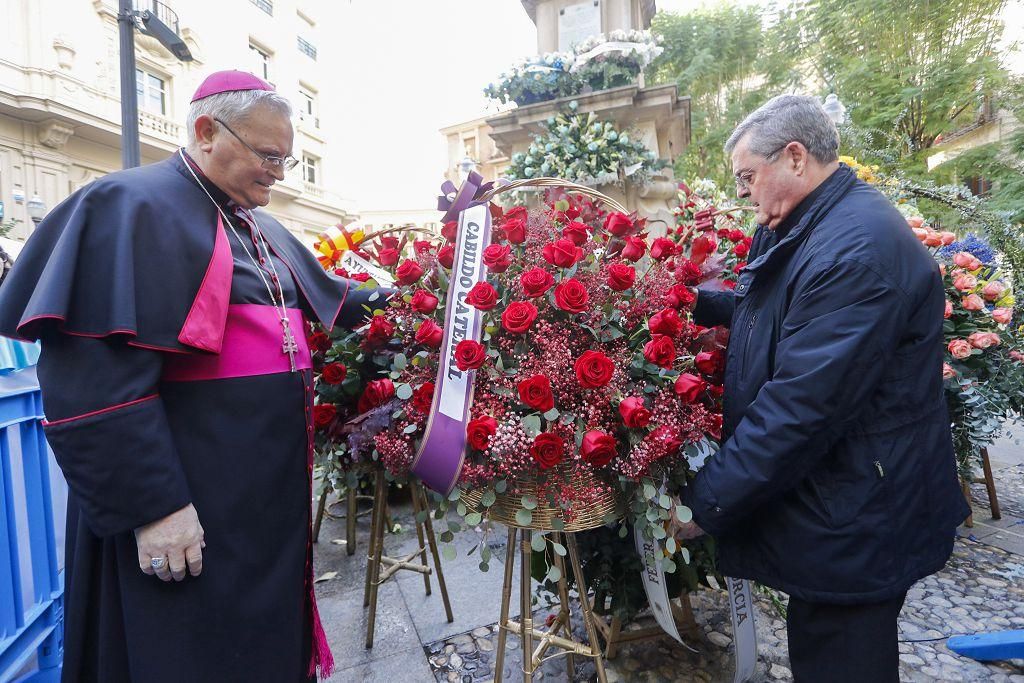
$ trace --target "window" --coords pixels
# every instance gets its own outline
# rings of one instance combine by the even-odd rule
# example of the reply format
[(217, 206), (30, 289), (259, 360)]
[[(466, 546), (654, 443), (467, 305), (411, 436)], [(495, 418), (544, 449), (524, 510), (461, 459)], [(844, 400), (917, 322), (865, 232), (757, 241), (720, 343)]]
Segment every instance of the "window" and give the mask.
[(317, 97), (313, 91), (304, 87), (300, 87), (300, 104), (299, 119), (315, 128), (319, 128), (319, 123)]
[(164, 79), (138, 68), (136, 68), (136, 90), (139, 109), (153, 114), (166, 115), (166, 84)]
[(305, 54), (314, 60), (317, 58), (317, 50), (315, 46), (300, 36), (297, 36), (297, 42), (299, 51)]
[(302, 160), (303, 178), (305, 182), (315, 185), (318, 183), (319, 175), (319, 158), (307, 153), (303, 153)]
[(255, 45), (250, 43), (249, 47), (252, 66), (251, 72), (266, 81), (270, 82), (270, 57), (268, 53)]
[(272, 0), (250, 0), (254, 5), (269, 15), (273, 16), (273, 5)]

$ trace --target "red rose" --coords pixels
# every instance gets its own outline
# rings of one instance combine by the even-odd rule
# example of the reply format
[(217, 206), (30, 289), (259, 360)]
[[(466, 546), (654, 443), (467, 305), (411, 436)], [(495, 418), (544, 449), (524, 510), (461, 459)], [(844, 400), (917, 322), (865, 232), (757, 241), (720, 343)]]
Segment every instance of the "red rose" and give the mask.
[(663, 260), (672, 256), (676, 253), (676, 243), (668, 238), (661, 237), (654, 240), (651, 249), (651, 257), (656, 260)]
[(503, 214), (503, 226), (510, 221), (517, 220), (521, 220), (526, 221), (528, 214), (526, 207), (521, 206), (517, 206), (510, 209)]
[(434, 311), (437, 307), (439, 302), (438, 298), (426, 290), (418, 289), (413, 295), (410, 304), (413, 309), (418, 312), (424, 314), (428, 314)]
[(431, 253), (434, 248), (433, 244), (428, 240), (414, 240), (413, 244), (415, 253), (419, 255), (423, 255)]
[(700, 264), (705, 262), (707, 258), (717, 250), (717, 241), (712, 234), (706, 234), (698, 237), (694, 240), (691, 249), (691, 260), (695, 263)]
[(478, 282), (468, 292), (465, 299), (466, 303), (482, 311), (491, 310), (496, 306), (498, 297), (497, 292), (493, 286), (486, 282)]
[(340, 277), (347, 278), (351, 279), (351, 274), (344, 268), (339, 267), (334, 269), (334, 274)]
[(573, 313), (580, 313), (587, 310), (589, 301), (589, 295), (585, 286), (577, 280), (573, 278), (569, 278), (555, 287), (554, 292), (555, 303), (558, 308), (565, 311)]
[(524, 219), (513, 219), (504, 221), (501, 227), (504, 231), (508, 241), (514, 244), (521, 244), (526, 241), (526, 223)]
[(690, 373), (683, 373), (677, 379), (674, 386), (675, 393), (686, 403), (691, 403), (697, 400), (707, 387), (707, 383), (699, 377)]
[(598, 351), (588, 350), (581, 355), (574, 365), (575, 374), (581, 386), (589, 389), (598, 388), (606, 385), (611, 379), (614, 369), (614, 364), (608, 356)]
[(381, 249), (378, 251), (377, 258), (379, 263), (384, 266), (391, 266), (397, 263), (400, 255), (398, 249)]
[(705, 375), (709, 376), (713, 376), (721, 369), (722, 355), (720, 351), (716, 350), (711, 352), (703, 351), (697, 354), (695, 358), (695, 364), (698, 370)]
[(742, 230), (734, 229), (729, 231), (728, 235), (728, 239), (733, 242), (738, 242), (742, 241), (746, 237)]
[(554, 283), (552, 275), (540, 267), (535, 267), (521, 274), (520, 278), (520, 282), (523, 288), (524, 295), (530, 298), (535, 298), (544, 295)]
[(454, 354), (456, 364), (460, 371), (465, 371), (481, 367), (486, 359), (486, 347), (478, 342), (471, 340), (463, 340), (456, 345)]
[(355, 273), (350, 276), (350, 280), (351, 279), (358, 282), (366, 282), (371, 279), (369, 273), (362, 272), (358, 273)]
[(509, 332), (515, 334), (524, 334), (530, 327), (537, 316), (537, 310), (535, 306), (528, 302), (517, 302), (510, 303), (502, 314), (501, 318), (503, 327)]
[(643, 352), (645, 359), (649, 362), (664, 368), (671, 368), (676, 356), (676, 348), (671, 338), (662, 334), (654, 334), (649, 342), (644, 346)]
[(482, 254), (483, 263), (492, 271), (496, 273), (502, 273), (510, 266), (513, 260), (511, 253), (511, 247), (507, 245), (492, 244), (485, 248)]
[(604, 230), (617, 237), (623, 237), (633, 231), (634, 227), (633, 221), (628, 215), (616, 212), (608, 214), (604, 223)]
[(676, 275), (677, 280), (687, 285), (695, 285), (699, 283), (703, 274), (699, 265), (689, 260), (684, 259), (677, 264)]
[(750, 245), (745, 241), (736, 244), (733, 248), (734, 253), (741, 258), (745, 257), (749, 253)]
[(416, 282), (423, 275), (424, 271), (420, 265), (414, 261), (406, 259), (395, 271), (397, 285), (405, 286), (410, 285)]
[(571, 268), (583, 255), (582, 249), (576, 246), (571, 239), (561, 238), (552, 243), (545, 245), (543, 249), (543, 256), (546, 261), (551, 264), (563, 268)]
[(400, 241), (399, 238), (392, 236), (385, 236), (380, 238), (380, 249), (398, 249), (400, 245)]
[(376, 315), (371, 320), (365, 338), (365, 345), (372, 349), (381, 347), (387, 344), (393, 336), (395, 330), (394, 325), (382, 316)]
[(357, 410), (361, 413), (365, 412), (371, 409), (386, 404), (395, 394), (395, 388), (391, 379), (385, 378), (370, 382), (366, 387), (358, 402)]
[(589, 229), (586, 224), (574, 221), (570, 223), (561, 231), (564, 238), (569, 239), (577, 246), (581, 246), (587, 242), (590, 238)]
[(608, 284), (610, 288), (616, 291), (624, 291), (632, 287), (635, 281), (636, 273), (635, 269), (631, 266), (623, 264), (613, 264), (608, 267)]
[(564, 454), (564, 443), (561, 437), (548, 432), (544, 432), (536, 436), (533, 443), (530, 447), (530, 453), (533, 458), (538, 464), (542, 470), (548, 469), (558, 464), (562, 461)]
[(649, 424), (651, 417), (651, 413), (644, 405), (642, 397), (629, 397), (620, 402), (619, 407), (619, 411), (626, 426), (632, 428), (642, 428)]
[(539, 374), (518, 382), (517, 387), (520, 399), (527, 406), (541, 412), (547, 412), (555, 406), (549, 380), (546, 376)]
[(457, 238), (458, 221), (450, 221), (443, 224), (441, 231), (441, 235), (449, 242), (455, 242)]
[(425, 414), (429, 413), (432, 404), (435, 387), (434, 382), (426, 382), (414, 391), (411, 400), (413, 407), (421, 413)]
[(602, 467), (608, 464), (617, 454), (617, 443), (615, 438), (598, 430), (592, 430), (585, 433), (581, 444), (580, 451), (583, 460), (595, 467)]
[(497, 426), (497, 422), (493, 417), (484, 415), (476, 418), (470, 421), (467, 426), (467, 440), (470, 446), (477, 450), (485, 450), (489, 445), (490, 438), (496, 433)]
[(674, 285), (669, 291), (666, 297), (667, 304), (675, 308), (681, 308), (688, 309), (696, 300), (696, 294), (688, 287), (684, 285)]
[(680, 333), (683, 327), (683, 322), (674, 308), (666, 308), (661, 311), (650, 318), (648, 324), (650, 331), (654, 334), (666, 335), (670, 337), (675, 337)]
[(449, 243), (440, 249), (437, 255), (438, 262), (444, 267), (450, 269), (452, 268), (454, 259), (454, 247)]
[(643, 238), (635, 236), (630, 236), (625, 239), (625, 245), (621, 252), (621, 257), (634, 263), (645, 255), (647, 246)]
[(324, 352), (331, 347), (331, 341), (329, 336), (323, 332), (318, 331), (308, 337), (307, 342), (310, 348), (315, 352)]
[(322, 429), (334, 421), (337, 413), (336, 407), (332, 404), (320, 404), (313, 407), (313, 421), (315, 426)]
[(415, 341), (428, 347), (433, 348), (439, 348), (442, 342), (443, 336), (443, 329), (432, 320), (427, 318), (416, 331), (415, 336)]
[(345, 365), (340, 363), (330, 363), (323, 368), (321, 376), (324, 382), (333, 385), (339, 384), (344, 381), (347, 374), (347, 369)]

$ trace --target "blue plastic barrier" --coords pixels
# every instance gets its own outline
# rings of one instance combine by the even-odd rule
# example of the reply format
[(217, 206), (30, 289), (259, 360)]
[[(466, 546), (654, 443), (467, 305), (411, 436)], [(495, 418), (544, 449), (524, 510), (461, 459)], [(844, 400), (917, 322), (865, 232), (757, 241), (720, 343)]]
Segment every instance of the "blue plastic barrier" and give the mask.
[(1011, 630), (969, 635), (955, 636), (948, 639), (947, 644), (949, 649), (962, 655), (981, 661), (1006, 660), (1024, 658), (1024, 630)]
[(0, 681), (9, 681), (35, 659), (36, 669), (20, 680), (36, 682), (59, 681), (62, 658), (63, 619), (63, 573), (58, 566), (58, 553), (50, 479), (51, 456), (41, 426), (42, 402), (34, 367), (0, 376)]

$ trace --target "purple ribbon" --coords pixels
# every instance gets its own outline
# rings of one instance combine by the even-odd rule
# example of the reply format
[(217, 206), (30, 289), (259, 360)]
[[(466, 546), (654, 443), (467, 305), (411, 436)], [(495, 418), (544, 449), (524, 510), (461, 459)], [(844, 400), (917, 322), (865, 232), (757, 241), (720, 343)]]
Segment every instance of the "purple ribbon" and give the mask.
[[(474, 171), (469, 173), (467, 178), (458, 189), (451, 180), (446, 180), (441, 187), (442, 194), (438, 196), (437, 209), (446, 212), (441, 220), (443, 224), (457, 219), (460, 212), (468, 208), (484, 203), (483, 196), (494, 188), (495, 181), (483, 183), (483, 177), (478, 173)], [(501, 186), (509, 182), (505, 179), (501, 179), (497, 184)]]

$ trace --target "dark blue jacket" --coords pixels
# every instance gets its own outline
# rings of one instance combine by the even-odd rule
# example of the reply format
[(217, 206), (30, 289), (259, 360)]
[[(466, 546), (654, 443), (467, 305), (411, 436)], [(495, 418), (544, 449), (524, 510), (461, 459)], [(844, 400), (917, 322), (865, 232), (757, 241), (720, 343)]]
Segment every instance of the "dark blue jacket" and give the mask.
[(725, 575), (753, 579), (809, 601), (845, 604), (878, 602), (897, 596), (917, 580), (942, 568), (951, 553), (956, 527), (969, 513), (958, 483), (942, 380), (944, 293), (937, 265), (886, 198), (842, 165), (773, 232), (761, 227), (754, 238), (749, 262), (733, 292), (700, 292), (694, 316), (699, 324), (732, 324), (725, 377), (724, 443), (683, 494), (700, 527), (719, 538), (719, 567)]

